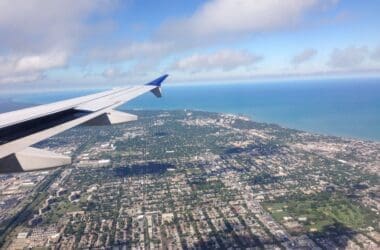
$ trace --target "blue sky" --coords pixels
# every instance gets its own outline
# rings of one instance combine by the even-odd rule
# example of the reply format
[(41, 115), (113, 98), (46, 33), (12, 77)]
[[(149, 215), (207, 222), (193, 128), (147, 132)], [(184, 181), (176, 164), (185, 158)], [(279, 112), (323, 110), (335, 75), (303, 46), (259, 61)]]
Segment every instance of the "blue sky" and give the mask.
[(108, 0), (62, 0), (2, 0), (0, 5), (0, 88), (65, 88), (80, 87), (84, 88), (139, 84), (164, 73), (170, 73), (170, 83), (191, 83), (255, 81), (265, 79), (378, 76), (380, 72), (380, 16), (380, 2), (371, 0), (356, 1), (352, 0), (223, 0), (193, 1)]

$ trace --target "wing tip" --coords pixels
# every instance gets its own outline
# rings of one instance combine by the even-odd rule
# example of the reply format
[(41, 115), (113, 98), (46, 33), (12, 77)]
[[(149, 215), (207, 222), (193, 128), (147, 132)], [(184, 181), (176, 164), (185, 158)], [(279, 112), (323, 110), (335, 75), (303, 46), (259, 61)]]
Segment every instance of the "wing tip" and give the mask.
[(170, 75), (166, 74), (164, 75), (163, 75), (160, 77), (144, 85), (146, 85), (155, 86), (160, 87), (162, 82)]

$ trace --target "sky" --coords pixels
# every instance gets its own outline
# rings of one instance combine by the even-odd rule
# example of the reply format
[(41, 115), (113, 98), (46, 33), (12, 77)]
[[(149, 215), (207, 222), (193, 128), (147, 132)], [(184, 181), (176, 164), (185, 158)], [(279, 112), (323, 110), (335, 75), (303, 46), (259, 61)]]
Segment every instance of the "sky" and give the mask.
[(109, 87), (143, 83), (168, 72), (169, 82), (173, 84), (238, 82), (255, 81), (265, 79), (296, 79), (332, 77), (376, 77), (380, 75), (380, 2), (376, 0), (202, 0), (64, 0), (0, 0), (0, 89), (78, 88)]

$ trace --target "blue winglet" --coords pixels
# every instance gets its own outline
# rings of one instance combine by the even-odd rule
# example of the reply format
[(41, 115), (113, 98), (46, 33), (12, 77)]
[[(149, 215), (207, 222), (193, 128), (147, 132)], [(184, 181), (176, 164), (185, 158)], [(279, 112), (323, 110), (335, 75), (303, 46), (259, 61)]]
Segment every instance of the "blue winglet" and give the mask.
[(168, 77), (168, 74), (166, 74), (162, 76), (144, 85), (150, 85), (160, 87), (162, 82)]

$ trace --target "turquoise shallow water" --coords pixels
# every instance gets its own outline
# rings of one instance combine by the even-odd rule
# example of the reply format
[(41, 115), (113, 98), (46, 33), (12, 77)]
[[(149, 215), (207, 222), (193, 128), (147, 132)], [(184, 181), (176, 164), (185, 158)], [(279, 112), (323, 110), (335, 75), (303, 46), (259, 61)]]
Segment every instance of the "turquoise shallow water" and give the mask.
[[(134, 109), (192, 109), (230, 113), (246, 115), (257, 121), (276, 123), (285, 127), (294, 128), (319, 133), (380, 141), (380, 79), (348, 79), (338, 80), (271, 82), (249, 84), (197, 85), (175, 86), (165, 86), (163, 90), (164, 97), (159, 99), (147, 94), (136, 99), (126, 104), (121, 108)], [(15, 94), (11, 96), (15, 101), (21, 101), (29, 103), (46, 103), (71, 97), (78, 96), (94, 92), (94, 91), (63, 91), (52, 93)]]

